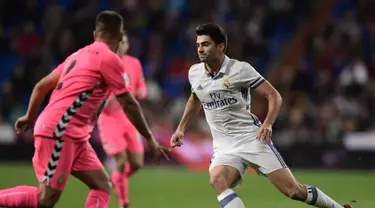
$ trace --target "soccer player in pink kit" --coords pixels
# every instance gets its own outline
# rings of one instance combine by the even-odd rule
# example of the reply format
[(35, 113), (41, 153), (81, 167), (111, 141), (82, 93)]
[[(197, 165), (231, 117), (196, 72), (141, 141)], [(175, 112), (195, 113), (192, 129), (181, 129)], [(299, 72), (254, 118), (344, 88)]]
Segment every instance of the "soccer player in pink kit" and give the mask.
[(15, 126), (17, 133), (21, 133), (27, 126), (32, 126), (36, 118), (38, 108), (48, 92), (53, 91), (49, 103), (38, 118), (34, 128), (34, 140), (35, 152), (32, 161), (37, 178), (40, 183), (39, 187), (25, 186), (20, 186), (0, 191), (0, 207), (53, 207), (58, 201), (70, 174), (74, 176), (86, 184), (90, 189), (86, 202), (85, 208), (106, 208), (109, 204), (111, 187), (109, 179), (100, 161), (88, 141), (93, 125), (96, 119), (96, 112), (99, 106), (109, 94), (113, 93), (132, 122), (146, 139), (151, 150), (154, 154), (157, 163), (162, 154), (166, 157), (165, 148), (160, 146), (153, 136), (145, 120), (141, 109), (138, 103), (127, 89), (122, 76), (124, 67), (119, 57), (114, 53), (118, 48), (123, 35), (123, 19), (118, 13), (111, 11), (103, 11), (96, 17), (96, 26), (94, 34), (95, 42), (79, 50), (70, 56), (52, 72), (37, 83), (33, 90), (26, 115), (17, 120)]
[[(128, 178), (143, 166), (143, 146), (138, 132), (129, 120), (126, 115), (122, 110), (120, 105), (116, 100), (115, 96), (111, 95), (99, 117), (98, 124), (100, 135), (103, 147), (106, 153), (113, 158), (116, 164), (116, 169), (112, 171), (112, 182), (121, 207), (125, 208), (129, 208), (128, 191)], [(123, 75), (126, 85), (130, 91), (137, 100), (143, 100), (146, 96), (146, 86), (144, 80), (142, 67), (140, 61), (136, 58), (125, 54), (129, 48), (128, 37), (124, 35), (119, 47), (117, 54), (121, 57), (125, 67)]]

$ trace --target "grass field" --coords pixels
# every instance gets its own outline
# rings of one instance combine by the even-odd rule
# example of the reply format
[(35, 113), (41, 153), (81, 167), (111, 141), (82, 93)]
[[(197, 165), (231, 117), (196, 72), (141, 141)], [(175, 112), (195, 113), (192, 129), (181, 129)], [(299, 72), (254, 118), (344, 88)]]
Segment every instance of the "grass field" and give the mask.
[[(204, 173), (191, 173), (181, 168), (146, 168), (132, 178), (130, 182), (130, 197), (132, 208), (216, 208), (220, 207), (213, 192), (210, 187), (208, 181), (208, 175)], [(294, 173), (302, 183), (307, 183), (316, 185), (341, 203), (346, 203), (353, 199), (357, 201), (356, 208), (375, 208), (375, 194), (374, 190), (375, 180), (375, 173), (367, 172), (333, 172), (303, 171), (299, 170)], [(299, 208), (310, 207), (301, 203), (292, 201), (282, 195), (268, 182), (266, 178), (254, 175), (245, 176), (244, 184), (236, 191), (242, 199), (247, 207), (284, 208)], [(32, 167), (28, 165), (19, 164), (19, 165), (0, 164), (0, 189), (6, 188), (23, 184), (26, 185), (36, 185), (36, 181)], [(56, 207), (60, 208), (83, 207), (88, 191), (85, 185), (71, 177), (59, 203)], [(116, 199), (112, 196), (111, 207), (118, 207)]]

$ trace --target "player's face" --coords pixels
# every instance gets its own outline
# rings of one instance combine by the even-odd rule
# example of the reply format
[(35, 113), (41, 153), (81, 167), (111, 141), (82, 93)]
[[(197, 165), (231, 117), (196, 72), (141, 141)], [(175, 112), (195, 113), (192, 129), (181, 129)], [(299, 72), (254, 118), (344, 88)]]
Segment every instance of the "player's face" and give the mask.
[(120, 43), (118, 48), (117, 53), (120, 57), (123, 57), (127, 52), (129, 48), (129, 44), (127, 36), (124, 35)]
[(220, 54), (223, 50), (223, 45), (225, 44), (217, 44), (209, 37), (211, 36), (203, 35), (199, 35), (201, 36), (197, 36), (196, 47), (197, 45), (197, 51), (200, 61), (205, 62), (214, 61), (218, 58), (219, 52)]

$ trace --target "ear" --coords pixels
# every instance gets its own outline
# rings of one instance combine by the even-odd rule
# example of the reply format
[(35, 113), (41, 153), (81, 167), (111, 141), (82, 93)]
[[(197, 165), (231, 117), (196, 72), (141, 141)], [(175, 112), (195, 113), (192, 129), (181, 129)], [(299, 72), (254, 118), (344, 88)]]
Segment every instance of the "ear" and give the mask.
[(119, 38), (118, 36), (120, 43), (123, 39), (124, 33), (122, 30), (119, 35)]
[(96, 33), (94, 29), (93, 33), (94, 41), (96, 38)]
[(218, 43), (218, 49), (222, 52), (226, 51), (225, 50), (225, 44), (224, 43), (220, 43), (219, 45)]

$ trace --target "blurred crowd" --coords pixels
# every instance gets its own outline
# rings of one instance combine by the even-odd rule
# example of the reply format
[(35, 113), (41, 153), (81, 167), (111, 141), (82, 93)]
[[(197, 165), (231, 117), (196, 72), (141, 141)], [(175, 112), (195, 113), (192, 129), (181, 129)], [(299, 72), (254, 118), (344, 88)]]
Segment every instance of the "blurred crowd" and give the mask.
[[(0, 2), (0, 75), (1, 88), (0, 107), (0, 142), (13, 142), (16, 137), (12, 128), (15, 119), (24, 114), (34, 84), (53, 69), (71, 53), (93, 41), (92, 33), (94, 29), (95, 17), (99, 10), (114, 9), (124, 16), (126, 30), (131, 44), (129, 54), (138, 57), (143, 65), (148, 88), (148, 99), (142, 104), (153, 129), (159, 136), (166, 137), (172, 133), (183, 112), (186, 100), (190, 92), (187, 74), (190, 66), (198, 61), (196, 54), (194, 29), (198, 24), (206, 22), (217, 22), (227, 31), (229, 40), (227, 53), (229, 57), (250, 62), (265, 78), (270, 73), (294, 37), (293, 33), (312, 18), (318, 1), (282, 0), (111, 0), (14, 0)], [(304, 43), (304, 53), (296, 70), (291, 70), (292, 66), (283, 66), (280, 78), (283, 81), (275, 85), (283, 97), (283, 106), (278, 120), (275, 125), (274, 141), (282, 146), (299, 142), (338, 142), (347, 131), (366, 131), (372, 128), (375, 119), (374, 104), (375, 89), (372, 83), (375, 73), (375, 56), (374, 52), (375, 21), (373, 1), (334, 0), (329, 20), (323, 27), (307, 32)], [(192, 142), (210, 138), (209, 130), (202, 114), (198, 122), (194, 123), (188, 135)], [(252, 106), (254, 112), (262, 121), (266, 114), (265, 101), (255, 95)], [(30, 141), (33, 135), (29, 133), (18, 139)]]

